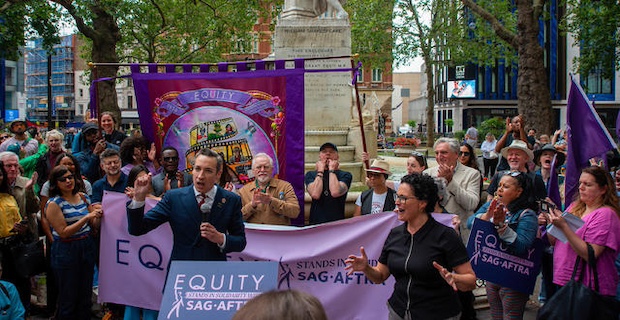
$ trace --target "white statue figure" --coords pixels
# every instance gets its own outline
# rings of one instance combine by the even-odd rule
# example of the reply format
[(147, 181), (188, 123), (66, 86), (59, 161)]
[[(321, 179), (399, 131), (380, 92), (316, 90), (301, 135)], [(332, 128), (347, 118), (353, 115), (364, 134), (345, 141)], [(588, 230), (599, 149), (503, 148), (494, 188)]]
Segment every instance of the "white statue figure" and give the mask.
[(286, 19), (301, 18), (312, 18), (317, 17), (328, 11), (336, 13), (336, 19), (348, 19), (348, 14), (341, 5), (347, 0), (285, 0), (283, 13), (282, 14), (282, 18)]

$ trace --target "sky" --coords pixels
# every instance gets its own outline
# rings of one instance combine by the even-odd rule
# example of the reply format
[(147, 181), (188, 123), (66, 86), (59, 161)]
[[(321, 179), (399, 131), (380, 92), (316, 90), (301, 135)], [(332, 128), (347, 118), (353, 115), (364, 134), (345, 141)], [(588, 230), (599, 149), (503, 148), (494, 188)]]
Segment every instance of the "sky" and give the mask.
[(413, 59), (414, 60), (408, 64), (410, 65), (397, 67), (394, 66), (394, 72), (400, 73), (409, 72), (420, 72), (421, 70), (421, 66), (423, 63), (423, 59), (418, 57), (417, 57)]

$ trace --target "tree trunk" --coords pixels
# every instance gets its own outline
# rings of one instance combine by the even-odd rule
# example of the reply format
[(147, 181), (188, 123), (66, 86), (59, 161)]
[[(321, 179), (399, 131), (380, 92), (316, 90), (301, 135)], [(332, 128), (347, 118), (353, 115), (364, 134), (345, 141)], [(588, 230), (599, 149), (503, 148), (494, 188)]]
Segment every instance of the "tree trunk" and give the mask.
[(517, 1), (518, 21), (517, 27), (519, 31), (517, 51), (519, 59), (518, 68), (517, 93), (518, 95), (518, 110), (524, 117), (526, 129), (535, 128), (539, 133), (552, 134), (555, 129), (551, 127), (553, 125), (551, 100), (547, 74), (544, 64), (543, 48), (539, 44), (538, 40), (539, 30), (538, 16), (534, 14), (534, 10), (531, 2), (527, 1)]
[[(93, 23), (94, 35), (91, 39), (93, 41), (93, 45), (91, 57), (93, 62), (98, 63), (118, 63), (119, 59), (116, 52), (116, 44), (121, 38), (118, 26), (113, 16), (104, 10), (97, 10)], [(116, 119), (121, 119), (121, 115), (117, 100), (117, 97), (114, 80), (98, 82), (96, 93), (97, 97), (97, 107), (98, 115), (105, 111), (111, 112), (116, 115)], [(119, 66), (97, 66), (96, 75), (98, 78), (111, 77), (117, 76)]]
[[(427, 89), (426, 87), (427, 95), (427, 105), (426, 112), (427, 118), (426, 122), (427, 126), (427, 146), (432, 148), (435, 140), (434, 135), (434, 128), (435, 124), (434, 113), (434, 107), (435, 91), (433, 73), (432, 65), (428, 64), (427, 65), (425, 70), (425, 74), (427, 79)], [(425, 61), (431, 61), (430, 60)]]

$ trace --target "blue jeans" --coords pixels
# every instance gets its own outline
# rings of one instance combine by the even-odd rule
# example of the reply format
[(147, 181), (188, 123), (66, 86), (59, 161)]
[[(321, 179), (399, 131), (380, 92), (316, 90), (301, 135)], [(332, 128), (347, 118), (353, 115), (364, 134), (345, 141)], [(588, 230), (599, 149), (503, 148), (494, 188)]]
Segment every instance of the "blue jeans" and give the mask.
[(93, 273), (96, 256), (96, 248), (94, 240), (90, 237), (84, 239), (67, 242), (57, 240), (52, 243), (51, 262), (57, 280), (59, 293), (56, 319), (90, 319)]

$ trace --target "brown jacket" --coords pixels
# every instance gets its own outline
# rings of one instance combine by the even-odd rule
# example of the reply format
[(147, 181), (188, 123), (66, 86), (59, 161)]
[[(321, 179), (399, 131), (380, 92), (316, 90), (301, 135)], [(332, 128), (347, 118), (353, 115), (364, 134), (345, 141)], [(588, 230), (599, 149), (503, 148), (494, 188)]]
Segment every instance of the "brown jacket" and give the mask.
[(266, 192), (272, 197), (270, 205), (260, 204), (255, 208), (252, 207), (252, 200), (254, 191), (257, 183), (253, 182), (247, 184), (238, 191), (241, 197), (243, 206), (242, 211), (244, 221), (251, 223), (281, 225), (290, 225), (290, 219), (295, 218), (299, 215), (300, 211), (299, 201), (291, 184), (285, 181), (274, 178), (272, 178)]

